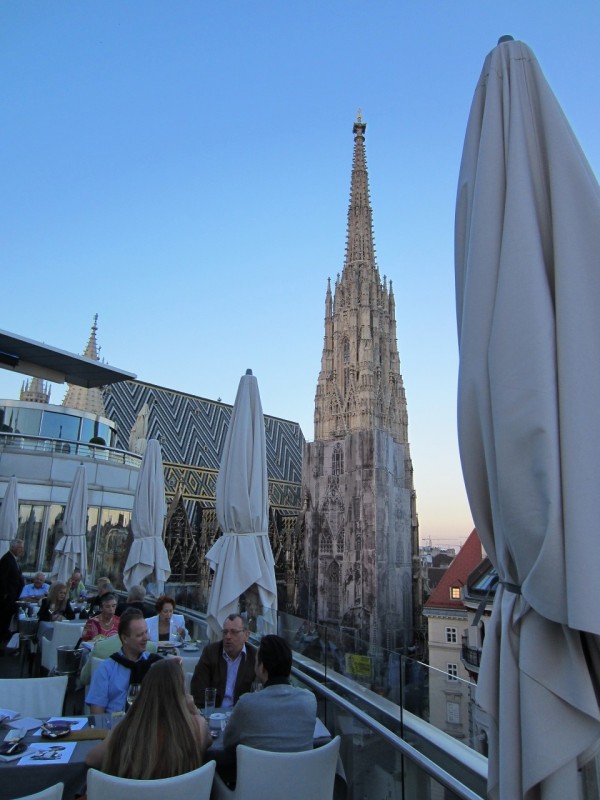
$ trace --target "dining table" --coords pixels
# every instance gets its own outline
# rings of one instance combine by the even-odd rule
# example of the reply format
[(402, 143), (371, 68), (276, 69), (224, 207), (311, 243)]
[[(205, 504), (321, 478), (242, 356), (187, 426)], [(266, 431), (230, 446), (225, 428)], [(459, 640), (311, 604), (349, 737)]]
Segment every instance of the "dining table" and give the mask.
[[(40, 727), (30, 729), (23, 740), (28, 746), (33, 745), (49, 757), (40, 756), (39, 761), (32, 761), (31, 752), (23, 754), (21, 758), (10, 761), (0, 760), (0, 800), (10, 800), (39, 792), (60, 782), (64, 783), (63, 800), (73, 800), (76, 794), (85, 793), (86, 772), (88, 768), (85, 761), (87, 753), (101, 740), (106, 736), (113, 722), (113, 714), (100, 714), (83, 717), (71, 716), (63, 718), (78, 722), (79, 730), (73, 730), (68, 736), (55, 739), (44, 738), (39, 733)], [(64, 746), (74, 750), (67, 761), (62, 760), (56, 761), (52, 760), (52, 749)], [(4, 740), (9, 729), (5, 724), (0, 729), (0, 739)], [(20, 722), (16, 719), (14, 725)], [(52, 717), (57, 720), (62, 718)]]

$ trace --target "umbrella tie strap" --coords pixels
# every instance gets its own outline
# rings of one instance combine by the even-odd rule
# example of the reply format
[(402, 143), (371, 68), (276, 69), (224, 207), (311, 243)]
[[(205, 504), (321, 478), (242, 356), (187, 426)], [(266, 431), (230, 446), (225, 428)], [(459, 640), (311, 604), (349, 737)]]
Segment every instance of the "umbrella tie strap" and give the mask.
[(495, 590), (499, 581), (497, 574), (491, 579), (487, 592), (481, 600), (479, 604), (472, 623), (471, 624), (472, 627), (477, 627), (485, 609), (490, 596)]
[(498, 581), (503, 586), (505, 590), (513, 593), (519, 595), (523, 592), (521, 590), (521, 586), (505, 581)]

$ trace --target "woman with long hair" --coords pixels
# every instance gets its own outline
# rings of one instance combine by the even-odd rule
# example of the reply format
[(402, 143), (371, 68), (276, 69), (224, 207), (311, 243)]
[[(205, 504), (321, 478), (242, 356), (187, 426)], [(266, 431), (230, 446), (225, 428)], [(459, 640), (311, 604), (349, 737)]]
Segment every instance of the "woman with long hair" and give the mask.
[(138, 695), (123, 720), (111, 732), (108, 738), (88, 753), (86, 763), (112, 775), (125, 778), (142, 780), (172, 777), (192, 771), (203, 764), (206, 751), (210, 743), (210, 736), (207, 723), (199, 714), (190, 695), (186, 695), (182, 668), (178, 660), (165, 658), (154, 664), (145, 677)]
[(51, 585), (48, 593), (48, 597), (42, 601), (38, 614), (39, 621), (52, 621), (73, 620), (75, 616), (74, 612), (67, 597), (67, 587), (65, 583), (57, 582)]
[(119, 618), (115, 613), (117, 602), (116, 596), (109, 592), (102, 595), (100, 602), (100, 614), (87, 620), (81, 640), (86, 641), (95, 641), (101, 638), (107, 638), (118, 634)]
[(183, 615), (175, 614), (175, 599), (166, 595), (162, 595), (156, 600), (155, 608), (158, 613), (154, 616), (147, 619), (149, 637), (150, 641), (156, 642), (181, 640), (180, 641), (189, 640), (190, 636), (185, 626), (185, 621)]

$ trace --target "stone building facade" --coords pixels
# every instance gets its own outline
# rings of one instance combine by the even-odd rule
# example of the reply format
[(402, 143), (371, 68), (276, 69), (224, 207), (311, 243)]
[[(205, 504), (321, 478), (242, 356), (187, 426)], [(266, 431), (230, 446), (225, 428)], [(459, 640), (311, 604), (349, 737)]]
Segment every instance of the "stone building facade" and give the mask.
[(365, 150), (366, 125), (359, 117), (354, 126), (354, 149), (345, 264), (332, 289), (329, 281), (326, 292), (324, 345), (315, 401), (315, 441), (304, 446), (302, 478), (306, 557), (306, 577), (300, 595), (300, 607), (310, 619), (335, 625), (369, 643), (396, 649), (412, 644), (419, 599), (415, 576), (418, 557), (418, 529), (409, 444), (407, 410), (396, 337), (395, 301), (391, 281), (381, 280), (375, 255)]

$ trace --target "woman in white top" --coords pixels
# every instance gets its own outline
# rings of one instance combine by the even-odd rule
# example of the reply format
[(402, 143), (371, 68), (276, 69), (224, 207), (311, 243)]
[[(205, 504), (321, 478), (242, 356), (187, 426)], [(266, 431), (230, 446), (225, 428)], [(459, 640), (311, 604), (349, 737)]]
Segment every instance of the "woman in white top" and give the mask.
[(148, 628), (149, 640), (155, 642), (170, 641), (172, 642), (177, 640), (184, 641), (191, 639), (185, 626), (184, 615), (175, 614), (175, 603), (174, 599), (165, 595), (161, 595), (155, 604), (155, 608), (158, 613), (157, 615), (146, 620)]

